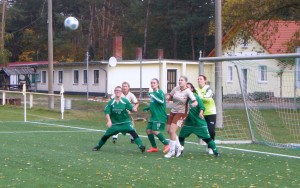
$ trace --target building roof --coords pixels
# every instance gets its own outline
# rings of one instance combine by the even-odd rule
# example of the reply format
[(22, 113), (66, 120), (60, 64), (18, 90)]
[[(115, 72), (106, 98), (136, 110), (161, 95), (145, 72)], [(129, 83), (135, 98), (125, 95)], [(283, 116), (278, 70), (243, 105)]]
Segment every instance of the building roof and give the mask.
[[(271, 21), (264, 21), (256, 22), (252, 31), (251, 30), (251, 35), (257, 42), (261, 44), (268, 53), (273, 54), (279, 54), (288, 52), (289, 44), (287, 44), (295, 40), (300, 41), (300, 21), (277, 21), (273, 20)], [(234, 27), (223, 37), (222, 42), (223, 44), (231, 40), (235, 37), (239, 30), (238, 27)], [(215, 49), (207, 56), (212, 58), (215, 54)]]
[(300, 40), (300, 22), (292, 21), (262, 21), (256, 23), (254, 32), (252, 33), (254, 38), (271, 54), (287, 53), (288, 49), (288, 43), (292, 41), (293, 40)]
[[(48, 61), (35, 61), (31, 62), (9, 62), (7, 66), (10, 67), (14, 67), (23, 66), (21, 67), (30, 66), (44, 65), (47, 64), (48, 66)], [(54, 60), (53, 64), (57, 64), (59, 62), (55, 61)]]
[(29, 67), (3, 67), (2, 69), (5, 73), (5, 74), (9, 76), (12, 75), (22, 75), (31, 74), (35, 74), (34, 69)]

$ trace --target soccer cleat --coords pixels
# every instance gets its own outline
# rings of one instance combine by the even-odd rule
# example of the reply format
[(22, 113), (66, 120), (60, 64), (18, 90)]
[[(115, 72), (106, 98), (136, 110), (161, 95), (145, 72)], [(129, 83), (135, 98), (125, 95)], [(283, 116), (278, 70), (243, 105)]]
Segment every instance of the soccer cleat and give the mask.
[(117, 140), (117, 138), (113, 137), (112, 140), (113, 143), (115, 144)]
[(166, 158), (170, 158), (175, 156), (175, 150), (169, 150), (169, 152), (165, 155), (163, 156)]
[(93, 148), (92, 151), (99, 151), (101, 149), (97, 146)]
[(143, 154), (145, 150), (145, 146), (141, 145), (143, 146), (140, 146), (140, 149)]
[(216, 157), (220, 157), (220, 154), (218, 153), (214, 153), (215, 158)]
[(157, 148), (151, 147), (150, 149), (145, 152), (151, 152), (149, 153), (154, 152), (158, 152), (159, 149)]
[(163, 153), (167, 153), (170, 149), (170, 145), (168, 144), (169, 145), (164, 145), (164, 148)]
[(182, 155), (184, 148), (183, 146), (179, 146), (177, 149), (176, 157), (180, 157), (178, 156)]
[(207, 152), (209, 153), (207, 154), (213, 155), (214, 153), (212, 149), (210, 148), (208, 148)]

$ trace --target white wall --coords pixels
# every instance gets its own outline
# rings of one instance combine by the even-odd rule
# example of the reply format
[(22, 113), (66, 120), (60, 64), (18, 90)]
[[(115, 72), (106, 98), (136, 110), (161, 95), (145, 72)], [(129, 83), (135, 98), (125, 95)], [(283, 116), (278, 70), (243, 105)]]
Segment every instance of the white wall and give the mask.
[[(222, 63), (223, 85), (223, 94), (240, 94), (241, 92), (239, 84), (238, 77), (236, 69), (234, 65), (237, 64), (240, 74), (242, 74), (242, 68), (247, 70), (247, 93), (260, 92), (274, 92), (275, 97), (280, 97), (280, 79), (277, 74), (280, 69), (278, 66), (279, 61), (272, 59), (265, 59), (263, 60), (249, 60), (229, 62), (230, 61), (225, 61)], [(223, 52), (225, 56), (229, 54), (236, 56), (247, 56), (263, 54), (268, 54), (259, 43), (252, 39), (248, 43), (247, 47), (242, 45), (236, 44), (236, 46), (230, 48)], [(294, 79), (293, 73), (284, 73), (283, 78), (282, 86), (287, 89), (288, 87), (293, 89)], [(259, 65), (267, 65), (267, 82), (260, 82), (258, 78), (259, 69), (258, 71)], [(232, 82), (227, 82), (228, 66), (233, 66), (233, 78)], [(291, 97), (293, 90), (289, 92), (283, 92), (282, 97)], [(258, 52), (265, 52), (263, 53), (256, 53)]]
[[(107, 70), (107, 93), (112, 94), (115, 87), (122, 84), (122, 82), (126, 81), (130, 83), (131, 88), (140, 88), (140, 61), (119, 61), (115, 67), (109, 67), (107, 62), (102, 62), (101, 65), (89, 65), (89, 92), (96, 92), (105, 93), (106, 91), (105, 84), (106, 86), (106, 73), (102, 69)], [(161, 88), (164, 92), (167, 92), (167, 69), (177, 69), (177, 79), (182, 75), (187, 76), (190, 82), (197, 86), (198, 70), (199, 65), (197, 61), (164, 60), (161, 61), (155, 60), (144, 60), (142, 63), (142, 88), (150, 88), (150, 83), (151, 79), (156, 78), (160, 80)], [(58, 83), (58, 71), (62, 70), (64, 75), (63, 80), (64, 90), (67, 92), (86, 92), (87, 90), (86, 84), (83, 83), (83, 72), (86, 68), (83, 63), (72, 66), (62, 65), (58, 66), (54, 66), (54, 82), (53, 87), (55, 91), (60, 91), (61, 84)], [(100, 73), (100, 84), (93, 84), (93, 70), (98, 69)], [(43, 84), (39, 82), (37, 85), (37, 90), (42, 90), (47, 91), (48, 85), (48, 74), (47, 76), (47, 82)], [(79, 70), (79, 84), (73, 84), (73, 74), (74, 70)], [(205, 64), (205, 74), (211, 74), (214, 69), (212, 63), (208, 64)], [(38, 67), (37, 72), (48, 71), (47, 67)], [(214, 76), (208, 75), (208, 77), (214, 86)]]

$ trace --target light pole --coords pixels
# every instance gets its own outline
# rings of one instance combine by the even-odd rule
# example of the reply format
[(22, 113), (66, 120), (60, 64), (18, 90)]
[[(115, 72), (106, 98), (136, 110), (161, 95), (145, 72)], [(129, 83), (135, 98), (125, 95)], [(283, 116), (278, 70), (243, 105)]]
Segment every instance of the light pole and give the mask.
[(139, 100), (143, 99), (142, 98), (142, 48), (140, 48), (139, 53), (140, 67), (140, 89)]
[(89, 69), (89, 53), (87, 49), (86, 56), (86, 70), (87, 68), (86, 73), (86, 79), (87, 91), (86, 95), (87, 97), (87, 101), (89, 97), (89, 75), (88, 77), (89, 73), (88, 75)]

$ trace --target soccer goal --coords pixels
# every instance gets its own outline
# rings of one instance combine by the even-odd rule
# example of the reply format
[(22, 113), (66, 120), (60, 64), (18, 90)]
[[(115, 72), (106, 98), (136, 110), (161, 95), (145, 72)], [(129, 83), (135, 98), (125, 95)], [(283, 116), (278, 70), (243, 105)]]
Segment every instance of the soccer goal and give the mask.
[[(22, 120), (19, 118), (23, 117), (23, 122), (32, 121), (38, 121), (55, 120), (64, 119), (65, 102), (63, 88), (60, 94), (50, 94), (46, 93), (28, 92), (27, 93), (25, 84), (22, 91), (18, 91), (0, 90), (2, 94), (1, 98), (2, 106), (6, 106), (5, 110), (11, 112), (12, 116), (15, 120)], [(49, 108), (49, 101), (52, 101), (52, 108)]]
[(217, 129), (217, 140), (222, 143), (228, 142), (231, 143), (240, 143), (247, 142), (264, 144), (277, 147), (300, 148), (300, 59), (299, 61), (300, 54), (287, 55), (283, 54), (275, 56), (270, 55), (242, 57), (238, 57), (200, 58), (201, 61), (222, 61), (222, 80), (222, 89), (223, 127)]

